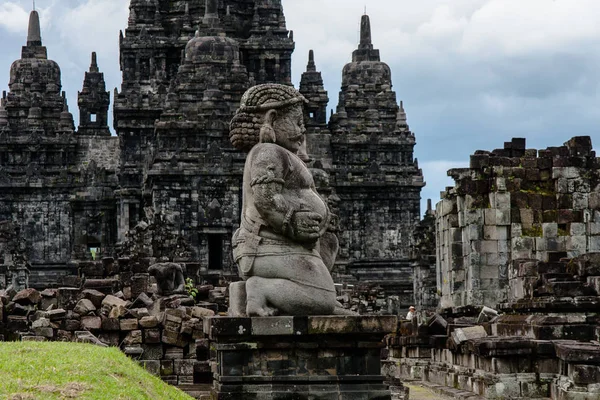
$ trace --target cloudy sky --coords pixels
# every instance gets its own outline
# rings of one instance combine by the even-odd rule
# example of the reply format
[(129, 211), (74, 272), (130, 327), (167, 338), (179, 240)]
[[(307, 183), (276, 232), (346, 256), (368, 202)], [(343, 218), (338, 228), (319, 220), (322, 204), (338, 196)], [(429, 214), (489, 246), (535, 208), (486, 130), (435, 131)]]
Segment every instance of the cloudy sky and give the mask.
[[(309, 48), (314, 49), (318, 69), (322, 70), (333, 108), (337, 101), (343, 65), (351, 60), (351, 53), (357, 44), (360, 18), (365, 8), (371, 17), (374, 45), (381, 50), (382, 59), (392, 67), (394, 88), (400, 100), (404, 100), (411, 128), (417, 136), (416, 155), (424, 172), (427, 185), (422, 196), (437, 201), (440, 191), (452, 182), (446, 177), (446, 169), (468, 165), (468, 157), (476, 150), (499, 148), (513, 137), (526, 137), (529, 149), (561, 145), (573, 135), (590, 135), (597, 149), (600, 138), (600, 0), (283, 0), (288, 28), (294, 30), (296, 43), (293, 72), (296, 85), (305, 67)], [(118, 59), (118, 31), (126, 27), (129, 1), (124, 0), (36, 0), (42, 19), (42, 35), (50, 57), (60, 64), (71, 110), (77, 118), (76, 99), (92, 51), (97, 51), (99, 66), (105, 73), (109, 89), (120, 86)], [(30, 0), (0, 0), (0, 90), (7, 90), (9, 65), (20, 56), (20, 49), (25, 42)]]

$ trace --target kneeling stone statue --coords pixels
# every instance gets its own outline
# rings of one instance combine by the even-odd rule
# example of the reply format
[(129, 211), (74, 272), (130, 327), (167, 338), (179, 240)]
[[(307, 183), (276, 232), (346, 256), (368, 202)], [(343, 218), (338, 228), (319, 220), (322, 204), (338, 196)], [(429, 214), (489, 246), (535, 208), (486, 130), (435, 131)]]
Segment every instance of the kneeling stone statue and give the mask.
[(307, 101), (294, 87), (272, 84), (265, 84), (250, 88), (244, 95), (239, 109), (231, 122), (230, 139), (235, 147), (248, 152), (244, 171), (241, 225), (232, 238), (234, 260), (237, 264), (242, 281), (230, 284), (230, 316), (314, 315), (347, 314), (336, 301), (336, 293), (331, 273), (338, 249), (337, 237), (329, 231), (331, 214), (326, 203), (316, 191), (312, 175), (298, 154), (305, 140), (303, 105)]

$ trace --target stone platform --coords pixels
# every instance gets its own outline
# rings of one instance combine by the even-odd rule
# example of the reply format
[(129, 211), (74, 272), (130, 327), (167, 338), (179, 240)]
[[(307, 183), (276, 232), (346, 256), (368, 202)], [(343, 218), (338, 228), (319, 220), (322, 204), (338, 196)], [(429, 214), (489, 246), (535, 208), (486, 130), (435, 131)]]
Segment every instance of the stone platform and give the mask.
[(216, 353), (215, 380), (211, 395), (211, 400), (240, 400), (249, 399), (272, 400), (391, 400), (391, 393), (381, 373), (381, 350), (385, 345), (382, 340), (384, 336), (395, 331), (397, 323), (396, 316), (310, 316), (306, 317), (281, 317), (247, 318), (215, 317), (205, 320), (205, 331), (213, 342), (212, 347)]

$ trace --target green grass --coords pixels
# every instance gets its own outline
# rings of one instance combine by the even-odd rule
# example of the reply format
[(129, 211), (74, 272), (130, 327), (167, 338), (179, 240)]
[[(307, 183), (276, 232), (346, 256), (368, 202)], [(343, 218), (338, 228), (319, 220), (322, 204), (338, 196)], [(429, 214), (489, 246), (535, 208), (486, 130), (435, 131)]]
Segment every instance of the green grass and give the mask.
[(89, 399), (104, 399), (109, 400), (124, 399), (148, 399), (191, 400), (192, 398), (150, 374), (122, 353), (116, 348), (103, 348), (87, 344), (65, 343), (5, 342), (0, 344), (0, 399), (18, 400)]

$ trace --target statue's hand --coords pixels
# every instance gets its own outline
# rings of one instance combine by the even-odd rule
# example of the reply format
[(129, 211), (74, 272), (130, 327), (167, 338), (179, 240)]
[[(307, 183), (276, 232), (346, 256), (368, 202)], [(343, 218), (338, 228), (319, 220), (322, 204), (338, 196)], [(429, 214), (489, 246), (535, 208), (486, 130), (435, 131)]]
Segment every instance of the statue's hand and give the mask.
[(320, 238), (320, 225), (322, 221), (322, 216), (313, 212), (299, 211), (294, 214), (293, 223), (294, 232), (296, 240), (302, 242), (314, 242)]

